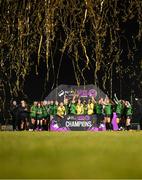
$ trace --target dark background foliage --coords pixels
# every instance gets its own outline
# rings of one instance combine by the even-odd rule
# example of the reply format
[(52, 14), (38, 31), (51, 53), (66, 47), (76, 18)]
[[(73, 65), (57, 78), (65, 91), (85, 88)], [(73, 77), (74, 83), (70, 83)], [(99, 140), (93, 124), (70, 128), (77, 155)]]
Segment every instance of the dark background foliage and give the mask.
[(0, 43), (0, 56), (1, 96), (1, 107), (3, 108), (9, 103), (11, 99), (15, 99), (19, 100), (25, 98), (30, 101), (43, 99), (51, 90), (60, 84), (96, 84), (106, 93), (112, 98), (115, 92), (119, 98), (131, 100), (135, 97), (142, 97), (142, 75), (141, 71), (142, 65), (142, 0), (87, 0), (42, 0), (0, 0), (1, 11), (0, 16), (1, 20), (0, 29), (1, 36)]

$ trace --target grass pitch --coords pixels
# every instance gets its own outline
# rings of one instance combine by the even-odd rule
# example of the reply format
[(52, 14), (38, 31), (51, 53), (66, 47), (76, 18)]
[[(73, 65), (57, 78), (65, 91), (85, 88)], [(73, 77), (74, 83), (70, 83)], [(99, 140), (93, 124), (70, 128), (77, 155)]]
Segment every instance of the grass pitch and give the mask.
[(64, 132), (17, 132), (0, 132), (0, 178), (32, 178), (36, 179), (41, 178), (55, 178), (53, 179), (61, 178), (63, 179), (84, 178), (88, 179), (91, 178), (142, 178), (142, 132), (130, 131), (132, 132)]

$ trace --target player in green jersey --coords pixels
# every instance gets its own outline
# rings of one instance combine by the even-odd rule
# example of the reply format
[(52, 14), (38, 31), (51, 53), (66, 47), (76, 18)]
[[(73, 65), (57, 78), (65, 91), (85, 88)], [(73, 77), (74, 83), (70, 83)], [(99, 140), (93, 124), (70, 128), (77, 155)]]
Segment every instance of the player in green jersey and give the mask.
[(76, 103), (74, 98), (73, 98), (69, 106), (70, 110), (70, 114), (75, 115), (76, 115), (77, 111), (76, 113)]
[(95, 112), (97, 116), (97, 122), (98, 128), (103, 121), (104, 121), (103, 110), (103, 100), (101, 97), (97, 103), (96, 101), (95, 108)]
[(112, 130), (112, 127), (111, 120), (113, 112), (112, 109), (112, 104), (109, 98), (107, 97), (106, 97), (103, 103), (104, 104), (104, 108), (105, 118), (104, 119), (106, 127), (106, 130)]
[(117, 116), (116, 121), (118, 125), (118, 130), (123, 130), (124, 126), (123, 128), (123, 119), (122, 119), (124, 112), (124, 105), (123, 100), (118, 100), (118, 97), (117, 99), (116, 95), (115, 93), (114, 98), (115, 96), (114, 101), (116, 105), (116, 111), (115, 109), (116, 113)]
[(54, 101), (52, 99), (50, 102), (49, 108), (49, 112), (50, 116), (53, 116), (54, 114)]
[(49, 116), (50, 118), (49, 114), (48, 105), (47, 101), (43, 100), (45, 101), (41, 102), (42, 112), (43, 117), (42, 118), (42, 129), (44, 130), (48, 130), (48, 126)]
[(126, 125), (125, 123), (126, 127), (126, 130), (130, 130), (131, 123), (132, 115), (132, 108), (131, 104), (127, 101), (125, 101), (125, 106), (126, 120)]
[(42, 130), (42, 126), (43, 114), (41, 103), (42, 102), (38, 102), (37, 107), (37, 126), (36, 130), (40, 130), (41, 131)]
[(47, 111), (48, 115), (47, 122), (47, 129), (49, 132), (50, 128), (50, 107), (51, 101), (48, 100), (47, 103)]
[(53, 114), (54, 116), (57, 115), (57, 108), (58, 110), (59, 102), (57, 101), (55, 101), (53, 108)]
[(35, 100), (34, 102), (30, 109), (30, 116), (31, 122), (31, 126), (29, 130), (32, 131), (35, 129), (36, 122), (37, 110), (37, 103)]

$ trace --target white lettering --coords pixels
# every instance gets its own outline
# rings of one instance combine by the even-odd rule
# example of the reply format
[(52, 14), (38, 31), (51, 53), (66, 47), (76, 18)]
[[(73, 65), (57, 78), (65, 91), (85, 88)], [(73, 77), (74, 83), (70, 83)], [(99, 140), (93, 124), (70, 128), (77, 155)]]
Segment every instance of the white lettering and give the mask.
[(92, 127), (92, 122), (90, 121), (66, 121), (65, 124), (66, 127)]

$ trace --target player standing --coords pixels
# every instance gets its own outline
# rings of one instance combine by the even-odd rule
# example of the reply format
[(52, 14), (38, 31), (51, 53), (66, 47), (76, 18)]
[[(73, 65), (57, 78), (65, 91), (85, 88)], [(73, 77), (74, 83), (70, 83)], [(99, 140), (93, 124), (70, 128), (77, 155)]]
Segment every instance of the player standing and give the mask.
[(70, 104), (69, 103), (70, 113), (72, 115), (76, 115), (77, 111), (76, 113), (76, 106), (75, 97), (73, 97), (73, 98)]
[(43, 114), (41, 103), (41, 102), (38, 102), (37, 107), (37, 126), (36, 130), (40, 130), (41, 132), (42, 128), (42, 124)]
[(87, 114), (90, 115), (94, 114), (94, 106), (95, 108), (94, 104), (95, 100), (94, 102), (93, 99), (89, 99), (88, 102), (87, 107), (88, 111)]
[(29, 126), (29, 122), (28, 119), (29, 121), (29, 116), (28, 107), (25, 101), (23, 100), (22, 100), (20, 105), (18, 109), (20, 121), (21, 126), (20, 129), (23, 130), (28, 130)]
[(97, 103), (96, 101), (95, 108), (95, 112), (97, 116), (97, 126), (99, 127), (102, 122), (104, 121), (103, 108), (103, 100), (101, 97)]
[(112, 104), (109, 98), (107, 97), (106, 97), (103, 103), (104, 105), (104, 110), (105, 118), (104, 119), (106, 127), (106, 130), (112, 130), (112, 127), (111, 120), (113, 112), (112, 108)]
[(48, 122), (47, 122), (49, 119), (49, 114), (47, 101), (44, 100), (42, 104), (42, 113), (43, 117), (42, 122), (42, 126), (43, 130), (48, 130)]
[(79, 98), (76, 106), (76, 109), (77, 115), (82, 115), (84, 113), (83, 104), (82, 104), (80, 99)]
[(28, 130), (33, 131), (35, 128), (36, 122), (37, 108), (37, 103), (35, 100), (34, 102), (30, 109), (30, 114), (31, 124), (31, 128)]
[(123, 130), (124, 126), (123, 128), (123, 120), (124, 108), (125, 106), (123, 100), (118, 100), (118, 97), (117, 99), (116, 94), (114, 94), (114, 101), (116, 105), (116, 114), (117, 116), (116, 121), (118, 125), (118, 130)]
[(65, 108), (63, 102), (61, 102), (58, 107), (57, 110), (57, 115), (61, 118), (63, 118), (65, 114)]
[(126, 114), (126, 130), (130, 130), (131, 123), (132, 115), (132, 108), (131, 104), (127, 101), (125, 101), (125, 105), (126, 111), (125, 110)]

